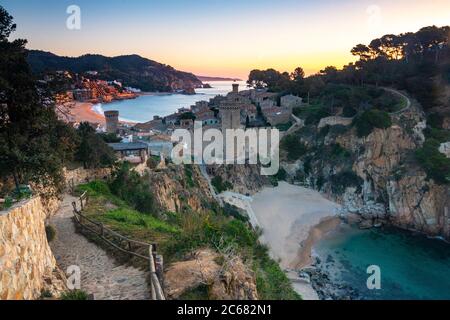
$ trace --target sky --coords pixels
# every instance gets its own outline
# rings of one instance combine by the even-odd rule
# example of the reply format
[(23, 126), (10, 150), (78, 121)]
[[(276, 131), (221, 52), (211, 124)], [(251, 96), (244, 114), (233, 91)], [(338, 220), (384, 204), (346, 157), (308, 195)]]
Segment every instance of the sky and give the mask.
[[(350, 53), (351, 48), (359, 43), (366, 43), (385, 34), (396, 34), (409, 31), (416, 31), (422, 27), (430, 25), (450, 25), (450, 0), (270, 0), (160, 0), (0, 0), (0, 4), (13, 16), (18, 26), (13, 38), (28, 38), (28, 48), (49, 51), (59, 55), (76, 56), (88, 53), (94, 53), (112, 56), (127, 54), (135, 54), (170, 65), (177, 69), (192, 72), (198, 75), (236, 77), (246, 79), (250, 70), (272, 68), (282, 71), (292, 71), (298, 66), (303, 67), (307, 74), (314, 74), (330, 64), (339, 68), (355, 59)], [(81, 29), (69, 30), (65, 24), (69, 16), (66, 9), (71, 5), (77, 5), (80, 9)]]

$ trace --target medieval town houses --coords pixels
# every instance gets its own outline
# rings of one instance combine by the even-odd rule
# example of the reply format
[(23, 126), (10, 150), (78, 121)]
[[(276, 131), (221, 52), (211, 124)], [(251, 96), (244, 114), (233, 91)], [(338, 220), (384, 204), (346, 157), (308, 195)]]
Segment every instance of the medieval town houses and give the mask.
[[(149, 156), (156, 156), (167, 157), (170, 153), (173, 146), (170, 135), (177, 129), (193, 130), (195, 122), (201, 122), (203, 129), (215, 128), (224, 131), (228, 129), (242, 129), (254, 127), (275, 127), (279, 125), (290, 123), (293, 108), (302, 106), (302, 98), (291, 95), (287, 95), (280, 98), (277, 94), (269, 92), (265, 89), (251, 89), (240, 91), (239, 83), (233, 83), (231, 92), (224, 96), (218, 96), (208, 101), (199, 101), (188, 108), (184, 107), (179, 109), (174, 113), (165, 117), (155, 116), (151, 121), (134, 125), (119, 122), (119, 111), (106, 111), (104, 114), (106, 122), (105, 128), (100, 126), (96, 130), (117, 136), (123, 139), (120, 143), (109, 144), (116, 152), (119, 158), (135, 164), (144, 163)], [(85, 88), (74, 91), (73, 95), (76, 100), (92, 99), (92, 88), (98, 88), (98, 86), (108, 86), (108, 83), (93, 83), (85, 81)], [(60, 97), (62, 102), (67, 97)], [(104, 88), (101, 94), (106, 95)], [(129, 91), (124, 94), (131, 94)]]

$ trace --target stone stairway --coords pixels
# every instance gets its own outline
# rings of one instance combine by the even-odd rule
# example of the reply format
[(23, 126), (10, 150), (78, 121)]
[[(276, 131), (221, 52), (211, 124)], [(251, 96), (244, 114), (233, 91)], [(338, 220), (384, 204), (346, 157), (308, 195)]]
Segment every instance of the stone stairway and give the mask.
[(146, 280), (147, 272), (135, 268), (131, 266), (120, 265), (101, 248), (86, 239), (83, 235), (76, 233), (74, 222), (72, 221), (73, 213), (71, 203), (76, 199), (69, 195), (65, 195), (58, 212), (51, 218), (50, 222), (56, 229), (57, 234), (55, 240), (50, 245), (60, 268), (65, 272), (69, 266), (79, 266), (81, 271), (81, 289), (90, 294), (93, 294), (95, 300), (146, 300), (150, 299), (150, 290)]

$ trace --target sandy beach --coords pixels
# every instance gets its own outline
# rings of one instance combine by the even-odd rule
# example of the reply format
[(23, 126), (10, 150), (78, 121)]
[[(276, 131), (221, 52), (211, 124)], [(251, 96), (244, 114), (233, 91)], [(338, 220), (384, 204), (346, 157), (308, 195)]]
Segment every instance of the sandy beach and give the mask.
[(279, 259), (283, 268), (290, 269), (299, 269), (308, 265), (312, 246), (320, 237), (324, 233), (332, 229), (337, 225), (338, 220), (336, 220), (335, 212), (338, 205), (326, 199), (319, 192), (312, 190), (282, 182), (275, 188), (266, 188), (262, 191), (254, 196), (251, 206), (261, 228), (263, 232), (261, 241), (269, 246), (275, 259)]
[(105, 117), (95, 112), (92, 108), (94, 104), (91, 103), (77, 102), (74, 105), (73, 109), (71, 109), (71, 113), (75, 122), (85, 122), (98, 123), (104, 125), (105, 123)]
[[(93, 107), (95, 104), (88, 102), (75, 102), (73, 108), (70, 109), (71, 117), (74, 122), (84, 122), (97, 123), (101, 125), (105, 125), (105, 119), (103, 115), (95, 111), (94, 111)], [(133, 125), (136, 123), (129, 121), (123, 121), (119, 120), (119, 122), (123, 124)]]
[(278, 187), (274, 188), (267, 187), (253, 197), (248, 197), (231, 192), (224, 192), (219, 197), (225, 201), (247, 211), (252, 225), (262, 230), (260, 241), (269, 247), (271, 256), (278, 261), (290, 280), (295, 291), (301, 295), (304, 300), (316, 300), (320, 298), (309, 283), (298, 277), (298, 270), (311, 265), (311, 251), (314, 244), (321, 239), (323, 235), (340, 225), (340, 220), (335, 213), (339, 205), (327, 200), (317, 191), (281, 182)]

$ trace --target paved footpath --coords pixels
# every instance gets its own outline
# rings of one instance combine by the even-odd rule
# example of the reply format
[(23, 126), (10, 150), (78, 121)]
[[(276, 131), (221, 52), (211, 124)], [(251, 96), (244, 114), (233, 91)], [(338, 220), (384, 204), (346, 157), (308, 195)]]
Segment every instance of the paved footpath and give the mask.
[(83, 236), (75, 232), (75, 226), (72, 220), (73, 214), (71, 202), (75, 201), (75, 198), (66, 194), (58, 212), (52, 217), (50, 222), (56, 229), (57, 234), (55, 240), (50, 243), (51, 247), (57, 261), (62, 270), (66, 271), (69, 266), (76, 265), (80, 267), (81, 271), (81, 289), (94, 296), (95, 300), (146, 300), (150, 299), (150, 294), (146, 279), (147, 273), (131, 266), (120, 265), (111, 257), (107, 255), (106, 251), (89, 241)]

